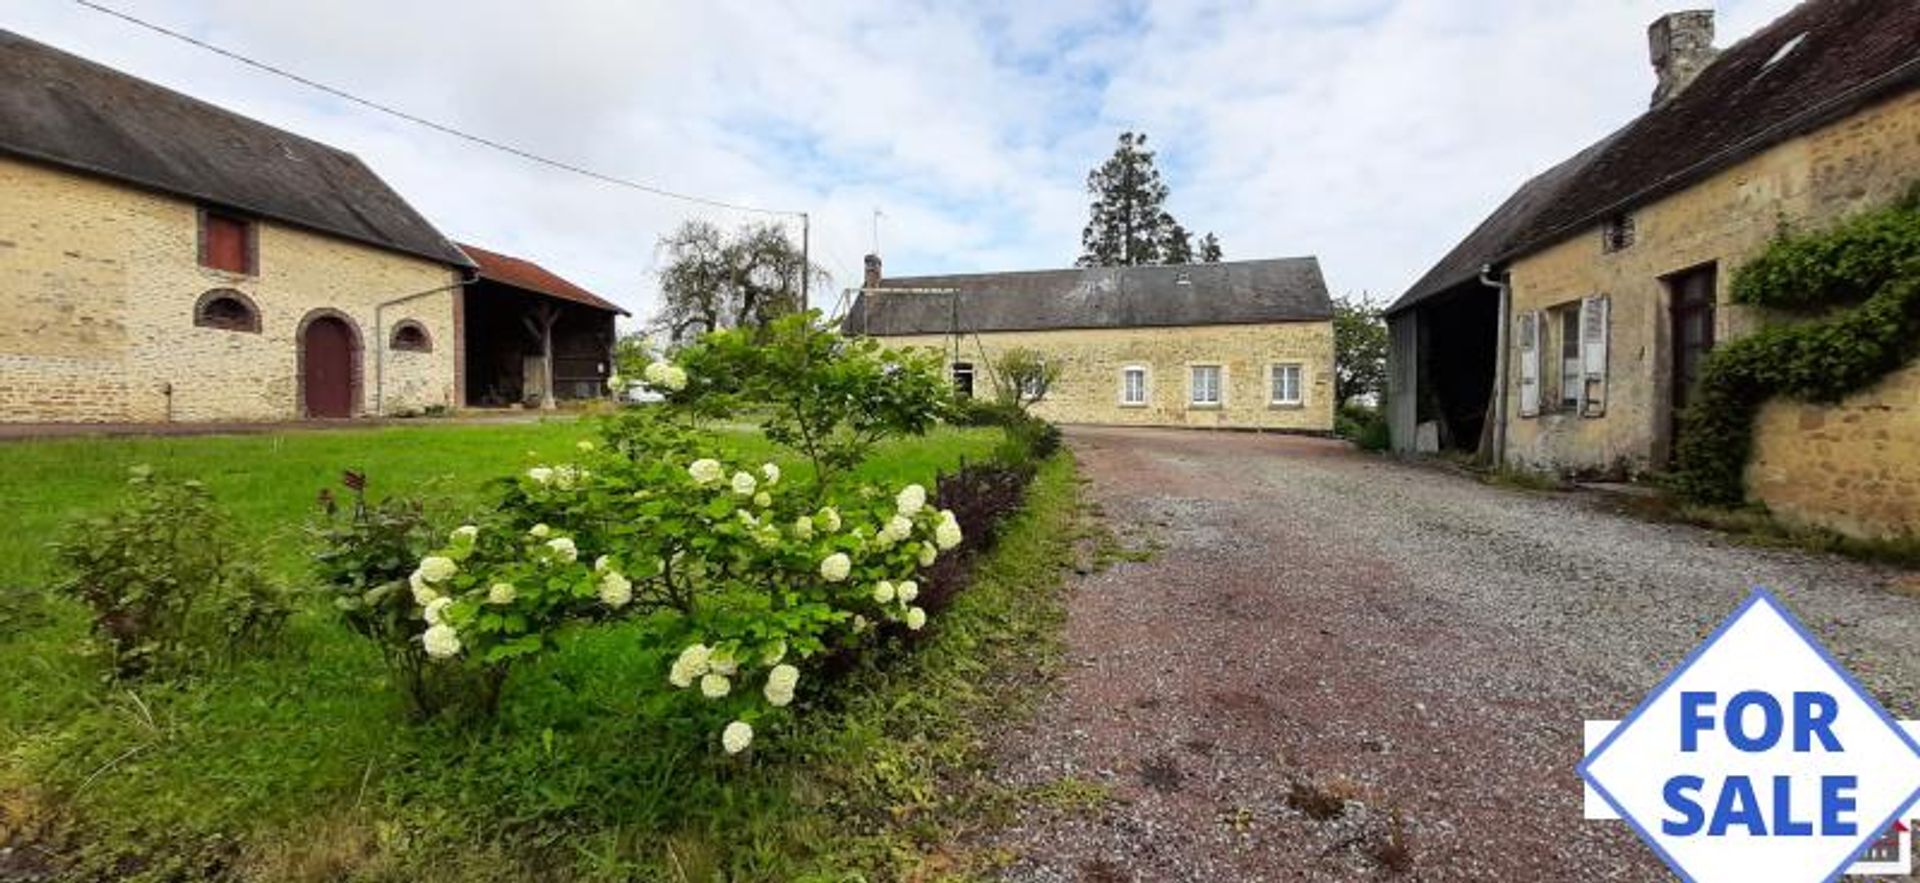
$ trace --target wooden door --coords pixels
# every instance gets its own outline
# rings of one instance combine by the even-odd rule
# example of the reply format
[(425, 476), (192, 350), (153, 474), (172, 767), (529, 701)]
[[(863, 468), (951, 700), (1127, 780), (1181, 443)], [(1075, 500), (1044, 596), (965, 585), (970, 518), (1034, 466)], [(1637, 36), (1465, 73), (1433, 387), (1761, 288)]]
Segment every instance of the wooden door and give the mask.
[(1705, 361), (1715, 343), (1715, 307), (1716, 267), (1710, 264), (1669, 277), (1672, 352), (1670, 382), (1672, 450), (1677, 451), (1682, 424), (1680, 417), (1689, 402)]
[(305, 416), (311, 418), (347, 418), (352, 416), (353, 400), (353, 332), (345, 322), (336, 317), (324, 316), (309, 322), (303, 341), (303, 385), (305, 400)]

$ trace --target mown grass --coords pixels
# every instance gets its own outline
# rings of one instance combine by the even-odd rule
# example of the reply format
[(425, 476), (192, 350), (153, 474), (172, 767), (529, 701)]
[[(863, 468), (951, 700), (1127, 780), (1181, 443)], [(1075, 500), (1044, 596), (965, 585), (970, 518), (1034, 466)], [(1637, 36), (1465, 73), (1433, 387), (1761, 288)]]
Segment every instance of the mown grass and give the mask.
[[(103, 683), (103, 661), (84, 654), (84, 619), (65, 604), (14, 605), (0, 647), (0, 668), (14, 674), (0, 699), (0, 842), (16, 845), (11, 861), (87, 879), (435, 880), (574, 879), (763, 880), (897, 878), (925, 865), (984, 792), (974, 720), (1002, 713), (1021, 682), (1050, 659), (1060, 610), (1054, 586), (1071, 544), (1074, 490), (1070, 462), (1047, 463), (1028, 504), (979, 566), (976, 581), (912, 648), (855, 671), (831, 690), (805, 695), (795, 725), (765, 735), (745, 760), (722, 758), (641, 713), (639, 679), (653, 677), (630, 633), (615, 626), (570, 634), (559, 652), (513, 677), (496, 723), (406, 727), (375, 653), (317, 608), (302, 612), (275, 653), (189, 682), (127, 686)], [(52, 442), (9, 445), (2, 481), (15, 522), (0, 540), (9, 555), (36, 548), (63, 518), (114, 498), (125, 467), (137, 462), (204, 479), (229, 509), (278, 543), (268, 557), (279, 574), (298, 577), (306, 554), (300, 531), (316, 489), (346, 465), (364, 469), (388, 490), (427, 486), (457, 501), (475, 502), (482, 482), (536, 458), (558, 458), (589, 430), (571, 423), (481, 427), (446, 426), (258, 437)], [(921, 480), (992, 447), (993, 432), (948, 430), (891, 446), (866, 469), (875, 481)], [(769, 453), (756, 435), (731, 439), (742, 458)], [(12, 575), (32, 586), (45, 577)]]

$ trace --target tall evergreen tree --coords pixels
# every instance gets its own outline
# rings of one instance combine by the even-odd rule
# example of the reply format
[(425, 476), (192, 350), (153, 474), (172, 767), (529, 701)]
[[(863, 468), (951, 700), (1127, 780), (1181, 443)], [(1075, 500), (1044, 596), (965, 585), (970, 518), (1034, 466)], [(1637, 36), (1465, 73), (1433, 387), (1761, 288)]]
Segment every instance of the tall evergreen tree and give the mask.
[(1168, 228), (1173, 220), (1163, 207), (1169, 191), (1154, 163), (1154, 153), (1146, 149), (1147, 135), (1130, 132), (1121, 133), (1113, 155), (1087, 176), (1087, 189), (1092, 198), (1089, 222), (1083, 232), (1083, 252), (1076, 263), (1081, 266), (1120, 266), (1158, 263), (1162, 258)]
[(1199, 249), (1199, 260), (1204, 263), (1219, 263), (1222, 259), (1222, 252), (1217, 236), (1213, 232), (1209, 232), (1200, 240)]
[(1161, 262), (1168, 265), (1194, 263), (1194, 253), (1191, 233), (1169, 216), (1162, 215), (1166, 225), (1161, 245)]

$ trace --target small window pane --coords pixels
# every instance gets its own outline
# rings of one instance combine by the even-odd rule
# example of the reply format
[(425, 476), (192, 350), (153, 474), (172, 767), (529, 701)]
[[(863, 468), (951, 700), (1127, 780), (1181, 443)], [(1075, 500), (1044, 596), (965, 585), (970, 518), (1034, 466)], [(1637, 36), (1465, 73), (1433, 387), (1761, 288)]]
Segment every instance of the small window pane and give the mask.
[(1272, 366), (1272, 382), (1271, 401), (1280, 404), (1300, 404), (1300, 366), (1296, 364), (1283, 364)]
[(1220, 366), (1194, 366), (1192, 370), (1191, 393), (1191, 402), (1195, 404), (1220, 404)]
[(1138, 368), (1127, 368), (1123, 373), (1123, 402), (1127, 404), (1145, 404), (1145, 370)]

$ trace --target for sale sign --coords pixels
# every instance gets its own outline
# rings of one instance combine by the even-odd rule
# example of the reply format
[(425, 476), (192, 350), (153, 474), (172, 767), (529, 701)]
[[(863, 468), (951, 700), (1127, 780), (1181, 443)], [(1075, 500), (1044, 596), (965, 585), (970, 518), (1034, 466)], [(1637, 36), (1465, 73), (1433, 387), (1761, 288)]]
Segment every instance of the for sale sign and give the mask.
[(1903, 810), (1920, 798), (1920, 743), (1886, 713), (1769, 592), (1759, 589), (1625, 720), (1605, 735), (1581, 763), (1580, 773), (1595, 794), (1632, 827), (1682, 878), (1697, 881), (1774, 881), (1809, 883), (1837, 878), (1894, 828)]

